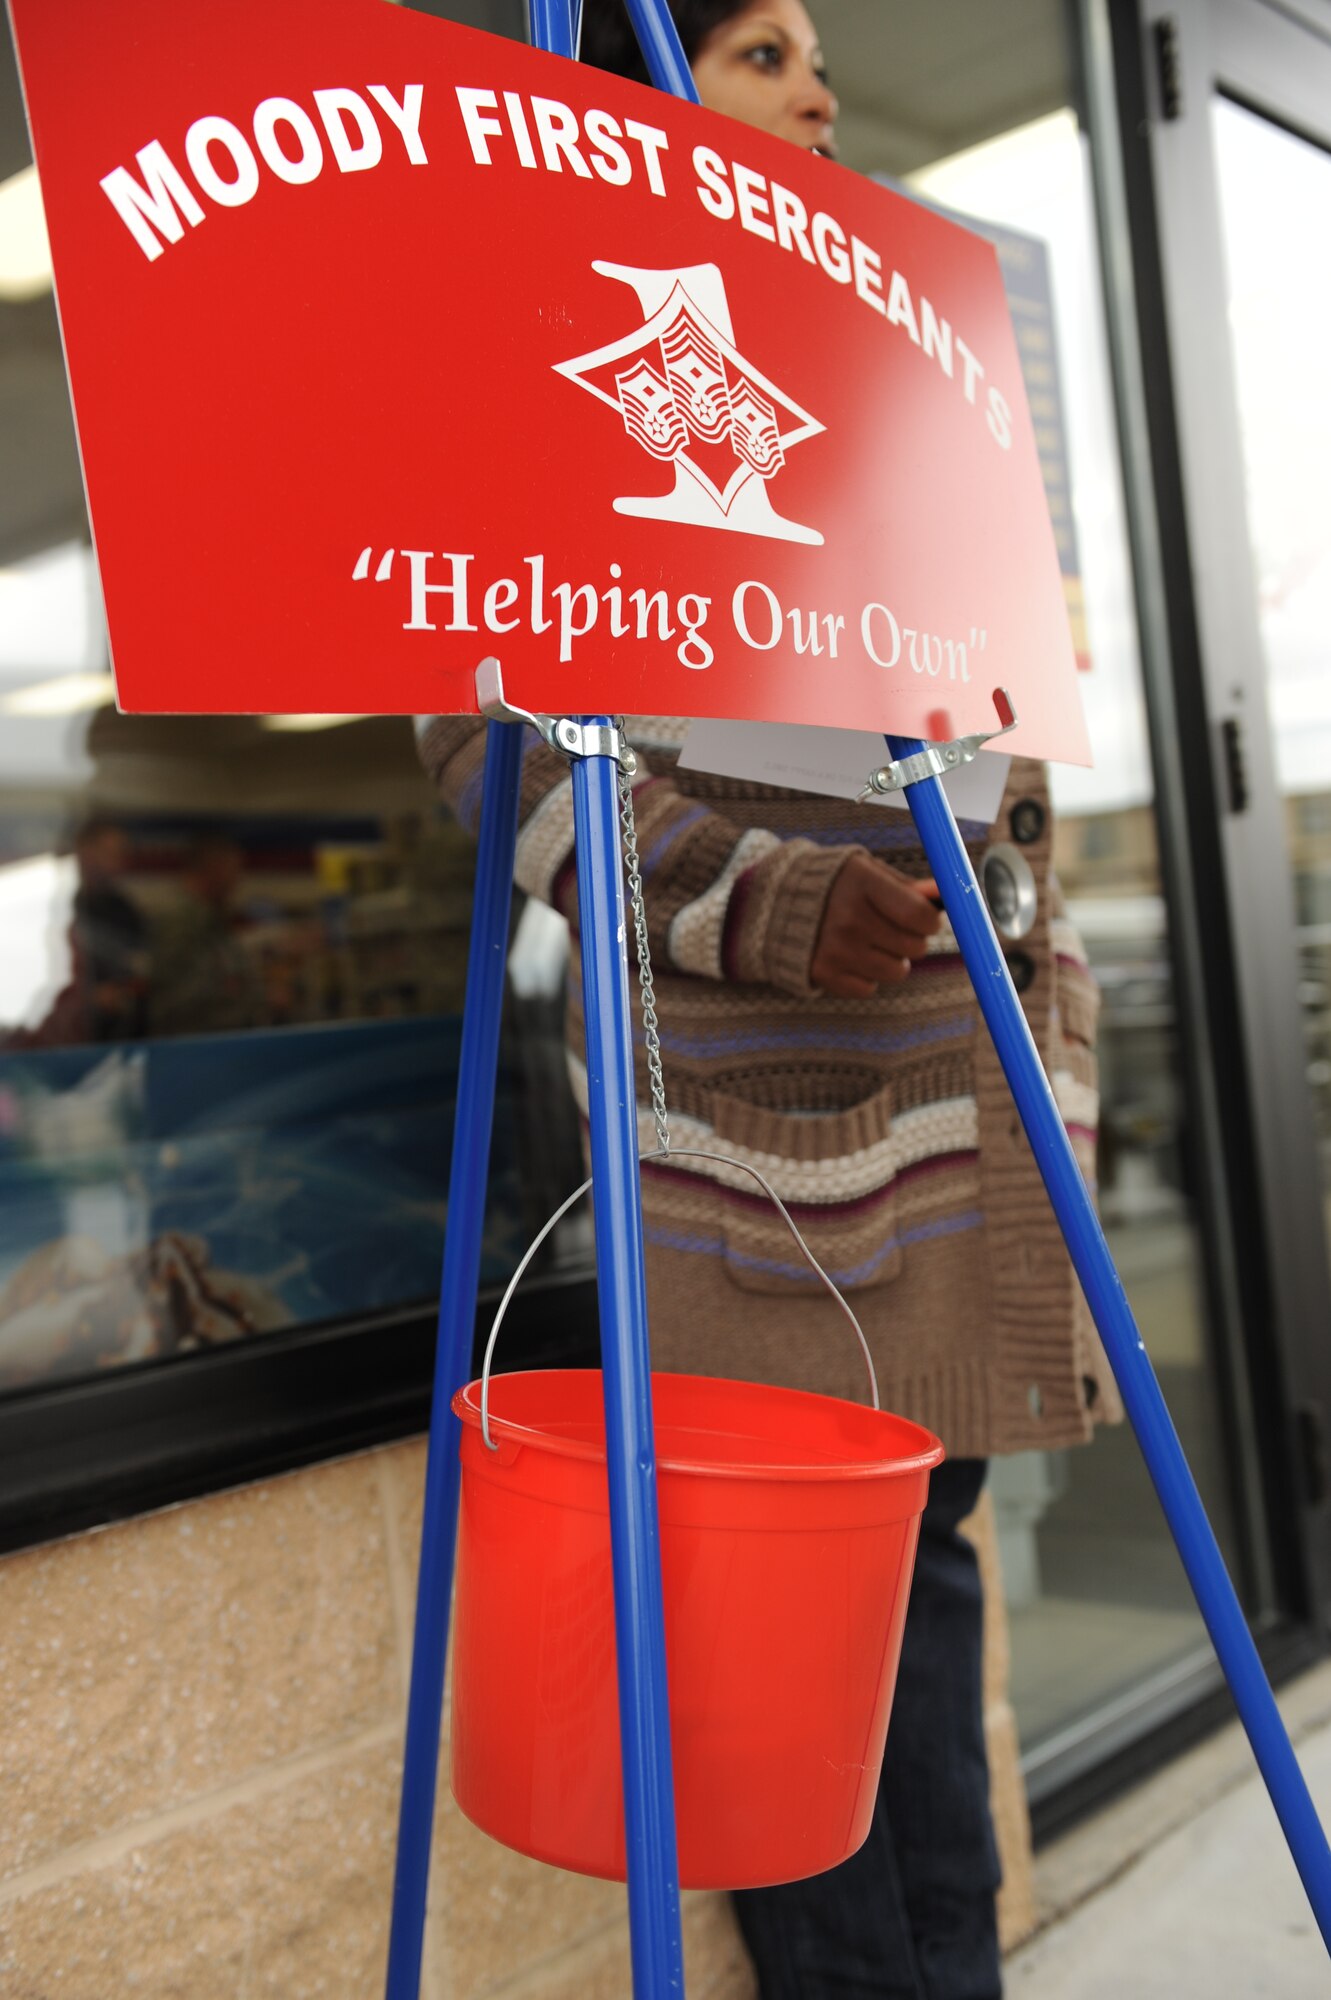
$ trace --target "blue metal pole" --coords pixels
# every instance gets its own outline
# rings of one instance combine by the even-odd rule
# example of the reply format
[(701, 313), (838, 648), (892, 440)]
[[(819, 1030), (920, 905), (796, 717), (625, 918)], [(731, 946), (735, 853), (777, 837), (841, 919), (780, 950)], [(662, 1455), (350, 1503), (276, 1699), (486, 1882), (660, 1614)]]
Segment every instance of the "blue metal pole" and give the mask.
[[(643, 2000), (684, 1994), (643, 1255), (633, 1063), (614, 765), (599, 757), (575, 765), (574, 792), (589, 1079), (592, 1091), (592, 1145), (625, 1803), (628, 1888), (634, 1991)], [(469, 1371), (477, 1293), (517, 825), (521, 729), (489, 724), (444, 1259), (385, 2000), (418, 2000), (460, 1485), (459, 1426), (450, 1402)], [(664, 0), (629, 0), (655, 82), (697, 102), (696, 92)], [(571, 0), (529, 0), (532, 44), (559, 55), (576, 54)]]
[[(932, 777), (906, 787), (906, 797), (985, 1018), (1163, 1509), (1328, 1950), (1331, 1946), (1331, 1852), (1180, 1444), (1053, 1097), (942, 784)], [(919, 740), (887, 737), (893, 759), (907, 758), (925, 747)]]
[(415, 1621), (385, 2000), (417, 2000), (421, 1967), (460, 1486), (460, 1425), (451, 1408), (452, 1396), (470, 1377), (513, 883), (523, 731), (513, 724), (491, 723), (488, 728), (444, 1250)]
[(561, 56), (571, 57), (575, 54), (572, 14), (569, 0), (529, 0), (530, 39), (533, 46)]
[(598, 1286), (600, 1307), (633, 1985), (636, 2000), (661, 2000), (684, 1993), (681, 1930), (657, 1507), (631, 1019), (624, 939), (626, 934), (615, 763), (596, 755), (574, 763), (573, 788)]
[[(573, 780), (590, 1125), (614, 1591), (633, 1991), (638, 2000), (660, 2000), (685, 1994), (667, 1685), (634, 1079), (615, 766), (603, 756), (577, 760)], [(697, 91), (665, 0), (626, 0), (654, 84), (696, 103)]]
[(653, 82), (656, 86), (688, 101), (699, 103), (698, 93), (673, 20), (663, 0), (626, 0), (627, 10)]

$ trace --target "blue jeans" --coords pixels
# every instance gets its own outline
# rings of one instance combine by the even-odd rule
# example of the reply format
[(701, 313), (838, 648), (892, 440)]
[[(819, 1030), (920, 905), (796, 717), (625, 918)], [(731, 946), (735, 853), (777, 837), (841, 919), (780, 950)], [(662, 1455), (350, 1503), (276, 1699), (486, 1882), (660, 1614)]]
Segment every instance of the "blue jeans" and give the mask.
[(779, 1887), (738, 1892), (734, 1899), (740, 1926), (758, 1974), (761, 2000), (999, 2000), (1001, 1985), (994, 1902), (1000, 1875), (990, 1816), (982, 1708), (982, 1598), (975, 1553), (956, 1529), (978, 1501), (987, 1466), (983, 1460), (947, 1461), (933, 1473), (923, 1521), (882, 1776), (869, 1837), (858, 1853), (828, 1873)]

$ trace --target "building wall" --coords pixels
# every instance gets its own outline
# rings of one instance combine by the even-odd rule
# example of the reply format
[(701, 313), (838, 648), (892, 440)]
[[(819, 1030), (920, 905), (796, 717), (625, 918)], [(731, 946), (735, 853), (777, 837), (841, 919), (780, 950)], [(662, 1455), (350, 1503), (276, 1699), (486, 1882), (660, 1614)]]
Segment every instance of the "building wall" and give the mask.
[[(382, 1991), (424, 1460), (417, 1440), (204, 1500), (0, 1561), (0, 1988), (8, 2000), (278, 2000), (365, 2000)], [(540, 1995), (542, 2000), (622, 2000), (631, 1991), (624, 1889), (553, 1870), (500, 1849), (460, 1817), (443, 1782), (440, 1789), (423, 2000)], [(1017, 1767), (992, 1529), (982, 1509), (976, 1528), (990, 1586), (987, 1700), (996, 1811), (1007, 1876), (1001, 1916), (1009, 1945), (1032, 1925), (1028, 1833)], [(686, 1894), (684, 1928), (689, 2000), (752, 2000), (754, 1985), (724, 1896)]]

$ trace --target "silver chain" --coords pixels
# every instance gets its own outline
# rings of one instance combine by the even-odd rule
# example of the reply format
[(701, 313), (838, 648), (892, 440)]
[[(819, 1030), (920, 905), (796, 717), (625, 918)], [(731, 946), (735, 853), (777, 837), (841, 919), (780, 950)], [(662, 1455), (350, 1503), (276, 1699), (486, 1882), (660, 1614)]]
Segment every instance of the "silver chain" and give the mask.
[(633, 804), (632, 779), (637, 769), (636, 755), (623, 739), (624, 719), (615, 718), (622, 744), (618, 773), (618, 779), (625, 865), (637, 948), (638, 970), (653, 1115), (659, 1152), (668, 1158), (670, 1142), (657, 1016)]
[[(775, 1204), (812, 1269), (839, 1304), (856, 1334), (869, 1375), (872, 1406), (880, 1409), (878, 1383), (869, 1346), (852, 1308), (813, 1254), (775, 1190), (756, 1168), (733, 1157), (686, 1147), (680, 1155), (671, 1155), (657, 1018), (632, 793), (632, 779), (637, 770), (637, 758), (623, 738), (624, 720), (616, 717), (615, 728), (619, 735), (618, 780), (624, 855), (637, 948), (640, 990), (658, 1151), (642, 1153), (642, 1159), (682, 1157), (722, 1164), (753, 1178)], [(492, 1358), (503, 1320), (521, 1278), (547, 1236), (578, 1199), (593, 1186), (589, 1179), (564, 1201), (544, 1225), (517, 1266), (499, 1306), (487, 1342), (481, 1379), (480, 1420), (484, 1444), (492, 1451), (500, 1449), (490, 1430), (489, 1390)], [(578, 754), (612, 754), (595, 744), (578, 750)]]

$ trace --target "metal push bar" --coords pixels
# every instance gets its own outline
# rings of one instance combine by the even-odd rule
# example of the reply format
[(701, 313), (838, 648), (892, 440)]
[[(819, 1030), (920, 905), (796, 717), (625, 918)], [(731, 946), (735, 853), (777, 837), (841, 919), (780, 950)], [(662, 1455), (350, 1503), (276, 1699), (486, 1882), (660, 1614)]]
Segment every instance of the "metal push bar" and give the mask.
[[(638, 2000), (684, 1995), (630, 1025), (614, 759), (596, 752), (574, 758), (574, 804), (589, 1082), (634, 1994)], [(908, 804), (1148, 1468), (1324, 1938), (1331, 1950), (1331, 1854), (1081, 1177), (972, 869), (938, 776), (906, 777)], [(445, 1246), (386, 2000), (418, 2000), (460, 1483), (459, 1424), (450, 1409), (453, 1393), (467, 1380), (479, 1271), (512, 882), (522, 731), (511, 723), (490, 722)], [(696, 91), (664, 0), (625, 0), (653, 80), (660, 87), (696, 102)], [(530, 0), (532, 42), (570, 57), (576, 48), (570, 0)], [(899, 764), (928, 754), (917, 739), (886, 738)], [(605, 729), (608, 718), (584, 718), (584, 729)]]

